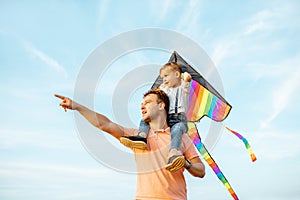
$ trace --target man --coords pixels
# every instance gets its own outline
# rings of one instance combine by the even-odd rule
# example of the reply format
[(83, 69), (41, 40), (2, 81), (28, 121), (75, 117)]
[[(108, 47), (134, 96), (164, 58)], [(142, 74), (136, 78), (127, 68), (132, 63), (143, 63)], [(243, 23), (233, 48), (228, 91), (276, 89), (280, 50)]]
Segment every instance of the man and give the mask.
[[(168, 62), (160, 68), (160, 76), (164, 82), (158, 88), (162, 90), (168, 95), (170, 102), (168, 117), (168, 124), (170, 128), (171, 132), (171, 140), (169, 153), (167, 162), (165, 168), (171, 172), (175, 172), (177, 170), (182, 168), (185, 163), (185, 159), (181, 151), (182, 135), (187, 132), (188, 129), (186, 116), (188, 99), (189, 95), (191, 76), (190, 74), (186, 72), (182, 73), (181, 65), (175, 62)], [(136, 137), (130, 136), (120, 137), (120, 142), (126, 146), (138, 148), (143, 149), (147, 149), (147, 137), (150, 129), (148, 123), (143, 120), (141, 120), (139, 128), (139, 133)]]
[[(135, 156), (138, 172), (136, 199), (178, 199), (182, 200), (187, 199), (186, 183), (183, 174), (184, 168), (172, 173), (164, 168), (164, 166), (167, 160), (170, 141), (170, 129), (167, 123), (167, 115), (169, 107), (169, 98), (162, 90), (150, 90), (145, 95), (141, 107), (143, 121), (149, 122), (150, 128), (149, 136), (147, 138), (147, 150), (132, 148)], [(119, 140), (123, 136), (130, 136), (137, 135), (138, 131), (137, 129), (131, 129), (123, 127), (111, 121), (105, 116), (95, 112), (75, 102), (70, 99), (60, 95), (54, 95), (62, 100), (60, 104), (66, 112), (67, 109), (76, 110), (83, 116), (93, 125), (110, 134)], [(185, 167), (192, 176), (203, 178), (205, 174), (205, 166), (201, 161), (195, 148), (187, 134), (183, 134), (181, 149), (186, 160)]]

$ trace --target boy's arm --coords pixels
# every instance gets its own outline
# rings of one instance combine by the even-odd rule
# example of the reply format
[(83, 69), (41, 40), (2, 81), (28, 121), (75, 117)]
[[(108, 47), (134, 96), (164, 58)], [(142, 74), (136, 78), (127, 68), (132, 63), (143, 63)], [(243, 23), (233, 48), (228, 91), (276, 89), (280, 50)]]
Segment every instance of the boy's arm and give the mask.
[(68, 108), (69, 109), (72, 110), (76, 110), (84, 117), (93, 125), (101, 130), (106, 132), (110, 134), (116, 138), (117, 139), (124, 135), (124, 128), (121, 126), (113, 122), (105, 116), (101, 114), (95, 112), (76, 102), (66, 97), (59, 95), (55, 94), (55, 97), (59, 98), (63, 101), (59, 104), (66, 112)]

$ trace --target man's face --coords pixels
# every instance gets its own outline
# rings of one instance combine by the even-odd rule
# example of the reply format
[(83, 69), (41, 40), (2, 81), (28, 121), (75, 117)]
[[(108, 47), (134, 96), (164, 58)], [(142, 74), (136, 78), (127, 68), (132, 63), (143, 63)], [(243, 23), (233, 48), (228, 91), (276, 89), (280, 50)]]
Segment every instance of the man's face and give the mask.
[(161, 71), (160, 75), (163, 80), (164, 85), (165, 85), (170, 88), (177, 87), (180, 82), (180, 73), (177, 71), (172, 70), (170, 67), (168, 67), (162, 70)]
[(159, 114), (158, 112), (161, 108), (160, 109), (160, 105), (157, 101), (157, 95), (155, 94), (150, 94), (146, 96), (145, 96), (142, 102), (141, 107), (142, 117), (145, 122), (150, 122), (152, 118)]

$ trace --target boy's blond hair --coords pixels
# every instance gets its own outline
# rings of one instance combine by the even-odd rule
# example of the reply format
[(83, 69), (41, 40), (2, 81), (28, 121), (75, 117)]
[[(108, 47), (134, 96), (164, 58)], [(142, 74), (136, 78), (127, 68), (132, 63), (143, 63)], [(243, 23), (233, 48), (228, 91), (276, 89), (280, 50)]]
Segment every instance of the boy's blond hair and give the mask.
[(161, 71), (169, 67), (170, 67), (170, 69), (174, 71), (179, 71), (177, 72), (181, 73), (181, 65), (180, 65), (176, 62), (169, 62), (167, 63), (160, 68), (160, 73), (161, 75)]

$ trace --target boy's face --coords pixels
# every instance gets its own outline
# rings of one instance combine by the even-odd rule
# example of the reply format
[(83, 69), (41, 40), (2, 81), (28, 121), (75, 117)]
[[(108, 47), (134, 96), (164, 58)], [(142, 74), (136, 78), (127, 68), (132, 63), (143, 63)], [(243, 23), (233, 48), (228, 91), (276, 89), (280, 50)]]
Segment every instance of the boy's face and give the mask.
[(164, 85), (171, 88), (174, 87), (176, 87), (180, 85), (180, 73), (177, 71), (172, 70), (172, 68), (170, 67), (168, 67), (162, 70), (161, 71), (160, 75), (163, 80)]

